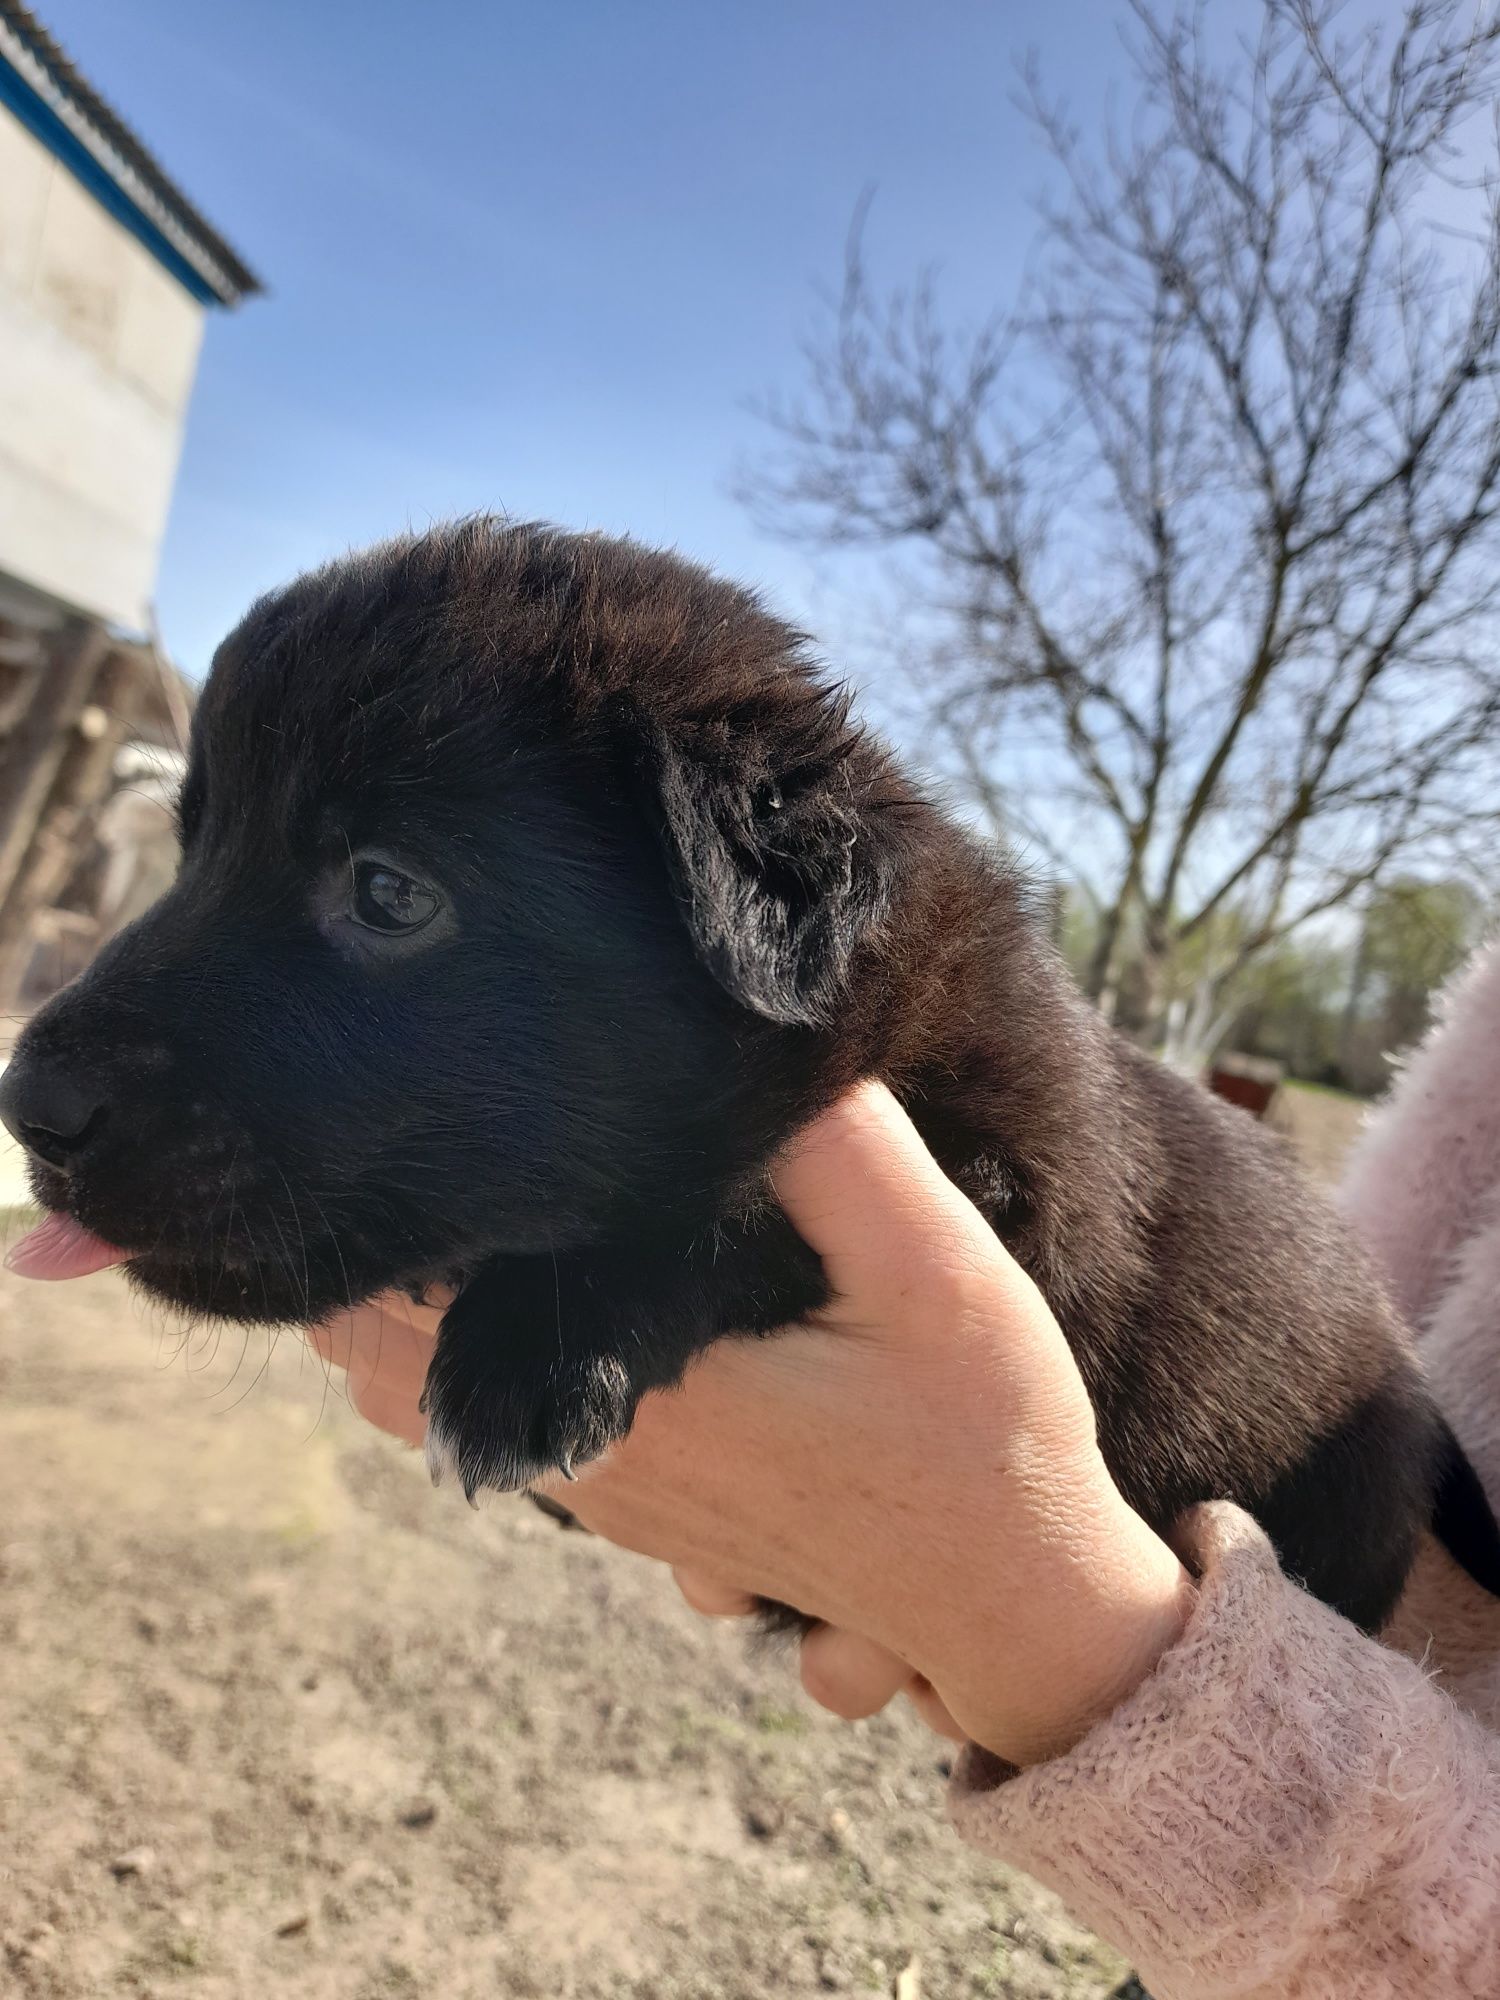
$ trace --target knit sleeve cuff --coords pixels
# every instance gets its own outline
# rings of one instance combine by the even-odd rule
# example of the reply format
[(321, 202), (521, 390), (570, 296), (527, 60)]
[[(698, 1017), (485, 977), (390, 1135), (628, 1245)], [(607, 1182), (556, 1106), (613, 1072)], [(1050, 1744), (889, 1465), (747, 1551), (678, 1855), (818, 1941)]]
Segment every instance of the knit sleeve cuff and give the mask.
[(1018, 1773), (972, 1746), (959, 1758), (951, 1793), (951, 1814), (962, 1837), (1043, 1880), (1082, 1918), (1174, 1993), (1214, 1993), (1304, 1990), (1293, 1971), (1330, 1948), (1395, 1843), (1441, 1844), (1458, 1807), (1453, 1730), (1466, 1723), (1412, 1662), (1381, 1648), (1284, 1578), (1265, 1534), (1236, 1507), (1217, 1504), (1193, 1510), (1174, 1539), (1199, 1577), (1198, 1599), (1182, 1636), (1140, 1688), (1064, 1757)]

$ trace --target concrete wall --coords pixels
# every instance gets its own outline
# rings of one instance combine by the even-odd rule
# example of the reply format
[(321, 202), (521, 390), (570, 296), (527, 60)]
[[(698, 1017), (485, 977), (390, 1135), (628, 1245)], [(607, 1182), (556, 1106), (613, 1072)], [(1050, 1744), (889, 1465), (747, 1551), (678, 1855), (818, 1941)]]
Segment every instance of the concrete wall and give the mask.
[(0, 570), (76, 607), (139, 631), (145, 628), (202, 332), (203, 309), (9, 112), (0, 106)]

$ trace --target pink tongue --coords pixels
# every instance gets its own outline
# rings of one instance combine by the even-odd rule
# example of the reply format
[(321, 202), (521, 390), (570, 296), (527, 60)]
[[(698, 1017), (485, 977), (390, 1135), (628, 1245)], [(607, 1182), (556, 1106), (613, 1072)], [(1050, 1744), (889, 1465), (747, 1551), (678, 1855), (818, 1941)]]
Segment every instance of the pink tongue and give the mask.
[(76, 1278), (122, 1263), (130, 1253), (111, 1245), (66, 1214), (51, 1213), (11, 1248), (4, 1261), (7, 1268), (21, 1276), (49, 1280)]

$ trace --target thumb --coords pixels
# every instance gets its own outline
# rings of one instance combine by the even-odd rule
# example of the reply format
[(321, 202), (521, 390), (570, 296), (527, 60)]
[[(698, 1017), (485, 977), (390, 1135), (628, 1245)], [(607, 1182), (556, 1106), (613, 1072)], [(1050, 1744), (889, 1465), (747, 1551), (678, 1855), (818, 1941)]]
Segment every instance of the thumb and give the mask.
[(1011, 1282), (1028, 1294), (1031, 1284), (966, 1197), (942, 1174), (910, 1119), (885, 1085), (871, 1080), (857, 1086), (790, 1143), (771, 1172), (777, 1199), (805, 1242), (819, 1255), (836, 1293), (854, 1305), (878, 1300), (884, 1317), (897, 1301), (923, 1298), (946, 1281), (984, 1272), (987, 1284)]

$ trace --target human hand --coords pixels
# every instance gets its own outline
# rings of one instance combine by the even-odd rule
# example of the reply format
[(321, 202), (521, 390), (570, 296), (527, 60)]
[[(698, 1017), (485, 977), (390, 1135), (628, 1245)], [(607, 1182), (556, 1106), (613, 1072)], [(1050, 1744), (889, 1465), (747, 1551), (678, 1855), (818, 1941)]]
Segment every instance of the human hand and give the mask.
[[(792, 1605), (820, 1622), (803, 1641), (803, 1679), (815, 1697), (842, 1714), (870, 1713), (903, 1688), (934, 1723), (1022, 1764), (1065, 1750), (1140, 1681), (1182, 1628), (1191, 1588), (1175, 1556), (1123, 1501), (1100, 1456), (1089, 1399), (1064, 1338), (1040, 1294), (926, 1152), (910, 1122), (883, 1086), (864, 1085), (797, 1138), (775, 1170), (776, 1194), (796, 1227), (824, 1260), (836, 1297), (814, 1324), (760, 1340), (722, 1340), (695, 1364), (681, 1388), (645, 1398), (630, 1436), (572, 1484), (551, 1489), (587, 1527), (671, 1565), (689, 1602), (711, 1614), (741, 1614), (760, 1596)], [(440, 1313), (385, 1299), (314, 1334), (326, 1357), (349, 1368), (351, 1399), (373, 1421), (416, 1444), (423, 1431), (417, 1404)]]

